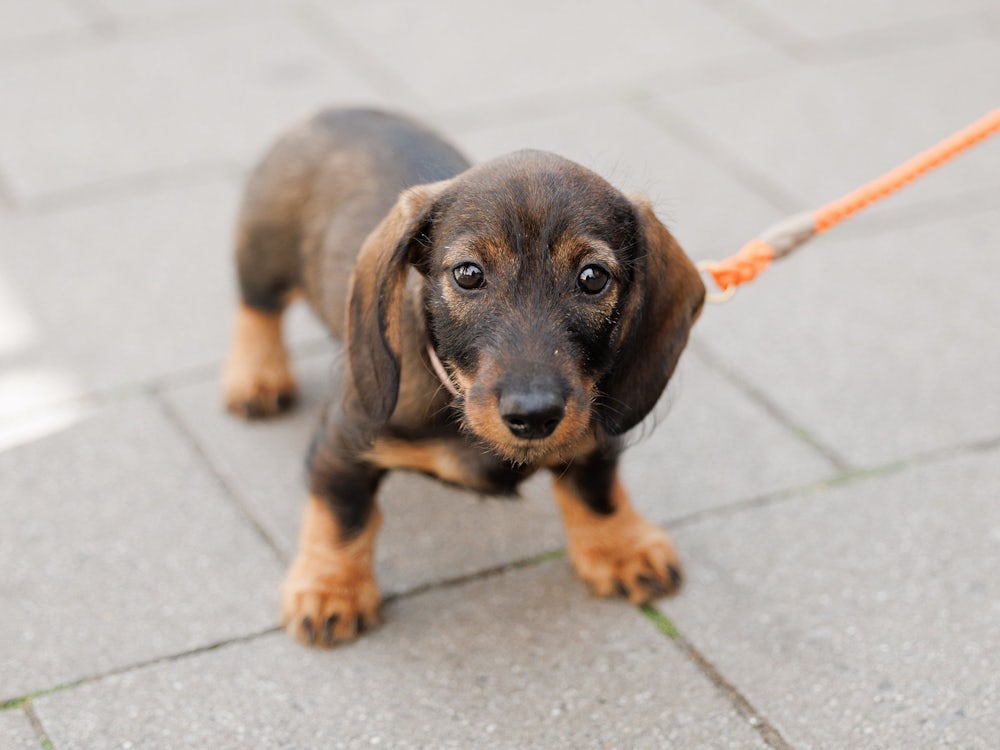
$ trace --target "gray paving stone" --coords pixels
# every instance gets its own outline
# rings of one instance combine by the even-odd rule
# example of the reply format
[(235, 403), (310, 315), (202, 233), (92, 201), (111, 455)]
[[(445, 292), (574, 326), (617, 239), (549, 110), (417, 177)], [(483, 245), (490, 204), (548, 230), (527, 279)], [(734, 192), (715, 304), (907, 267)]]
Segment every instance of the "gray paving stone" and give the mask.
[(772, 23), (786, 29), (803, 41), (815, 42), (846, 35), (904, 30), (919, 24), (933, 25), (938, 28), (955, 25), (961, 28), (970, 28), (982, 12), (996, 6), (991, 0), (959, 0), (943, 3), (932, 0), (910, 0), (904, 3), (897, 0), (848, 0), (834, 4), (824, 3), (804, 3), (793, 0), (733, 0), (732, 5), (749, 7), (770, 17)]
[(876, 465), (952, 445), (1000, 436), (1000, 400), (990, 396), (997, 392), (995, 374), (1000, 368), (996, 331), (1000, 308), (992, 283), (1000, 272), (1000, 210), (867, 237), (820, 240), (771, 269), (724, 308), (710, 308), (699, 323), (703, 341), (807, 430), (857, 465)]
[[(15, 403), (1, 412), (14, 413), (92, 390), (152, 379), (168, 373), (223, 362), (228, 343), (235, 297), (231, 239), (237, 200), (236, 189), (222, 181), (109, 201), (54, 213), (25, 214), (0, 217), (0, 303), (11, 315), (6, 341), (0, 340), (7, 379), (22, 371), (18, 393), (0, 400)], [(319, 328), (299, 312), (290, 326), (290, 339), (301, 342), (322, 335)]]
[(94, 182), (165, 169), (178, 169), (205, 162), (253, 162), (280, 130), (322, 106), (339, 101), (379, 101), (378, 93), (324, 46), (282, 14), (264, 18), (254, 13), (247, 21), (161, 38), (122, 38), (52, 59), (11, 63), (0, 67), (0, 122), (0, 163), (10, 190), (21, 199), (30, 200), (48, 192), (82, 187)]
[(87, 29), (86, 19), (79, 14), (70, 3), (59, 0), (33, 0), (33, 2), (20, 2), (6, 0), (0, 3), (0, 51), (13, 43), (22, 47), (28, 42), (36, 40), (39, 36), (70, 32), (86, 33)]
[[(833, 472), (830, 466), (693, 357), (682, 368), (656, 419), (638, 431), (623, 463), (623, 475), (637, 505), (655, 521), (660, 522), (827, 477)], [(466, 575), (564, 546), (562, 527), (551, 497), (549, 478), (543, 472), (524, 485), (521, 500), (485, 499), (449, 488), (418, 475), (396, 472), (387, 480), (380, 494), (386, 516), (378, 547), (378, 569), (383, 587), (389, 591), (404, 591), (426, 583)], [(323, 356), (299, 362), (303, 401), (292, 415), (268, 422), (246, 423), (222, 413), (216, 383), (191, 384), (168, 391), (167, 398), (217, 466), (288, 555), (294, 553), (304, 496), (303, 458), (318, 419), (331, 363)]]
[[(355, 3), (331, 8), (317, 4), (361, 45), (423, 97), (426, 104), (447, 109), (465, 108), (489, 102), (582, 87), (590, 90), (633, 85), (636, 80), (658, 71), (679, 70), (756, 53), (771, 53), (767, 46), (706, 5), (683, 1), (628, 0), (614, 5), (560, 2), (542, 3), (520, 0), (506, 3), (502, 14), (489, 6), (449, 0), (437, 3), (433, 11), (399, 0), (387, 0), (375, 3)], [(442, 54), (428, 54), (428, 50), (441, 50)]]
[(28, 446), (0, 453), (0, 568), (0, 597), (5, 615), (0, 619), (0, 701), (123, 666), (261, 630), (276, 622), (274, 600), (281, 570), (274, 556), (231, 505), (195, 455), (157, 409), (146, 401), (133, 401), (106, 410), (71, 429)]
[(628, 439), (631, 444), (623, 459), (623, 477), (637, 506), (659, 523), (743, 501), (826, 478), (836, 473), (834, 466), (710, 368), (689, 349), (651, 419), (642, 425)]
[(26, 714), (21, 710), (9, 710), (0, 712), (0, 745), (7, 750), (39, 750), (42, 746)]
[(1000, 732), (1000, 676), (995, 655), (1000, 651), (1000, 589), (995, 572), (1000, 564), (1000, 507), (995, 500), (1000, 480), (1000, 453), (996, 451), (918, 467), (804, 496), (789, 502), (687, 527), (677, 535), (689, 552), (689, 579), (684, 595), (661, 606), (678, 627), (797, 748), (994, 748)]
[(564, 561), (403, 600), (392, 607), (389, 622), (354, 645), (322, 653), (295, 646), (283, 633), (109, 679), (37, 700), (37, 709), (59, 750), (126, 743), (145, 748), (231, 748), (253, 746), (296, 747), (390, 747), (759, 748), (767, 747), (709, 683), (645, 618), (618, 602), (589, 600), (578, 592)]
[(700, 257), (737, 247), (758, 232), (766, 223), (780, 219), (784, 213), (741, 184), (713, 162), (692, 150), (663, 129), (624, 105), (616, 103), (592, 104), (555, 115), (518, 120), (512, 117), (496, 125), (458, 132), (457, 141), (478, 161), (523, 148), (538, 148), (554, 152), (579, 162), (601, 174), (619, 189), (646, 194), (653, 202), (661, 219), (670, 227), (691, 256)]
[(130, 22), (138, 19), (151, 20), (162, 23), (165, 19), (181, 17), (198, 18), (207, 16), (211, 17), (224, 12), (229, 13), (239, 10), (246, 16), (261, 11), (272, 10), (279, 4), (271, 0), (191, 0), (100, 0), (100, 8), (104, 13), (118, 21)]
[[(993, 73), (1000, 64), (1000, 47), (995, 40), (973, 39), (907, 52), (819, 66), (697, 91), (663, 95), (660, 100), (673, 112), (695, 125), (703, 135), (715, 139), (727, 154), (732, 154), (784, 188), (804, 209), (821, 205), (874, 178), (994, 109), (1000, 94), (1000, 81)], [(1000, 140), (993, 139), (884, 202), (879, 207), (908, 205), (1000, 185)], [(861, 216), (851, 224), (866, 222)]]
[(1000, 10), (995, 9), (990, 13), (986, 14), (984, 21), (984, 26), (995, 36), (1000, 36)]

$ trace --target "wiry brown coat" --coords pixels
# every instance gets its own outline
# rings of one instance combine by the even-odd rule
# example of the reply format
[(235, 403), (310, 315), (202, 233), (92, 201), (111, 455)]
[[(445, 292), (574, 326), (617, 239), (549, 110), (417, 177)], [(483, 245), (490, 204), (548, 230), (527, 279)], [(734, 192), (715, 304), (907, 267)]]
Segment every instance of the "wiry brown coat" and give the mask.
[[(671, 375), (704, 299), (704, 288), (694, 267), (643, 199), (626, 197), (590, 170), (551, 154), (526, 150), (474, 167), (431, 131), (400, 117), (367, 110), (330, 110), (293, 129), (277, 143), (250, 178), (239, 221), (236, 256), (241, 295), (236, 334), (223, 380), (227, 406), (249, 417), (269, 415), (289, 406), (296, 391), (281, 337), (280, 316), (291, 299), (302, 293), (335, 336), (346, 340), (347, 360), (310, 455), (311, 494), (296, 558), (283, 589), (283, 619), (292, 634), (306, 642), (327, 646), (376, 622), (379, 594), (370, 563), (380, 517), (374, 499), (380, 480), (390, 468), (412, 469), (483, 492), (512, 493), (523, 478), (541, 467), (554, 469), (555, 494), (567, 526), (570, 558), (580, 575), (601, 595), (620, 591), (637, 603), (678, 586), (680, 566), (667, 536), (633, 510), (616, 476), (621, 434), (642, 420), (655, 404)], [(433, 373), (433, 357), (440, 357), (459, 396), (453, 397)]]

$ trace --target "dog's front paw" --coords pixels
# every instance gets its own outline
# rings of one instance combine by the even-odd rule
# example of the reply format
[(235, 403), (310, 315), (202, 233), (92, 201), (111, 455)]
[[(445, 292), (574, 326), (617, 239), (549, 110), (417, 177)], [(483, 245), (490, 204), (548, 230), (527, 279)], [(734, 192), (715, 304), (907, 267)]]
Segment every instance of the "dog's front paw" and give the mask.
[(642, 604), (660, 595), (673, 593), (681, 586), (682, 570), (676, 551), (666, 533), (637, 514), (629, 513), (620, 518), (613, 516), (594, 521), (590, 528), (570, 535), (569, 556), (578, 575), (600, 596), (609, 596), (616, 593), (623, 595), (635, 604)]
[(290, 569), (282, 588), (282, 625), (297, 640), (305, 644), (326, 647), (354, 638), (379, 622), (378, 610), (381, 599), (377, 584), (370, 570), (362, 570), (357, 566), (339, 564), (336, 560), (301, 553)]

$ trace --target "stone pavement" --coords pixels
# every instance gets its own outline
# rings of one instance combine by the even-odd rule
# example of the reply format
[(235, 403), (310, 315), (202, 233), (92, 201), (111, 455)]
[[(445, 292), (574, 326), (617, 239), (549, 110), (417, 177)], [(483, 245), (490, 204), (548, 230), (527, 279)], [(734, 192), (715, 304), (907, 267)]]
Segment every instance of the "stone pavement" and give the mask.
[(995, 0), (839, 0), (621, 0), (610, 2), (403, 0), (0, 0), (0, 748), (332, 748), (336, 747), (591, 748), (997, 748), (1000, 731), (1000, 139), (990, 142), (769, 271), (728, 306), (707, 309), (671, 388), (626, 459), (625, 475), (639, 507), (672, 530), (689, 574), (681, 595), (643, 611), (590, 597), (571, 573), (545, 477), (529, 482), (522, 503), (485, 501), (414, 476), (396, 475), (386, 484), (378, 570), (389, 597), (385, 625), (358, 642), (329, 652), (304, 650), (276, 629), (276, 589), (292, 549), (303, 498), (301, 461), (337, 351), (303, 309), (290, 322), (304, 402), (290, 417), (248, 426), (221, 413), (216, 382), (234, 304), (229, 238), (243, 175), (271, 138), (288, 123), (328, 103), (393, 106), (431, 121), (477, 159), (528, 146), (556, 150), (649, 197), (694, 258), (726, 255), (774, 219), (835, 197), (1000, 104), (1000, 7)]

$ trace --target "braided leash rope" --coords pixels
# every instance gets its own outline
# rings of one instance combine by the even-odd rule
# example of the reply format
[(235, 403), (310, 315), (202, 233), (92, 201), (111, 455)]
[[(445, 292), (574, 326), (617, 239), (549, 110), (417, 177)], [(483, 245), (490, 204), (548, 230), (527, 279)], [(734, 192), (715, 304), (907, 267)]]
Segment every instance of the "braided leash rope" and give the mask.
[(708, 294), (707, 299), (713, 303), (728, 300), (739, 285), (751, 281), (775, 260), (786, 256), (816, 235), (828, 230), (872, 204), (888, 196), (971, 147), (1000, 131), (1000, 108), (997, 108), (961, 130), (874, 180), (815, 210), (797, 214), (768, 228), (758, 237), (747, 243), (734, 255), (721, 261), (706, 261), (699, 264), (699, 269), (710, 275), (721, 292)]

